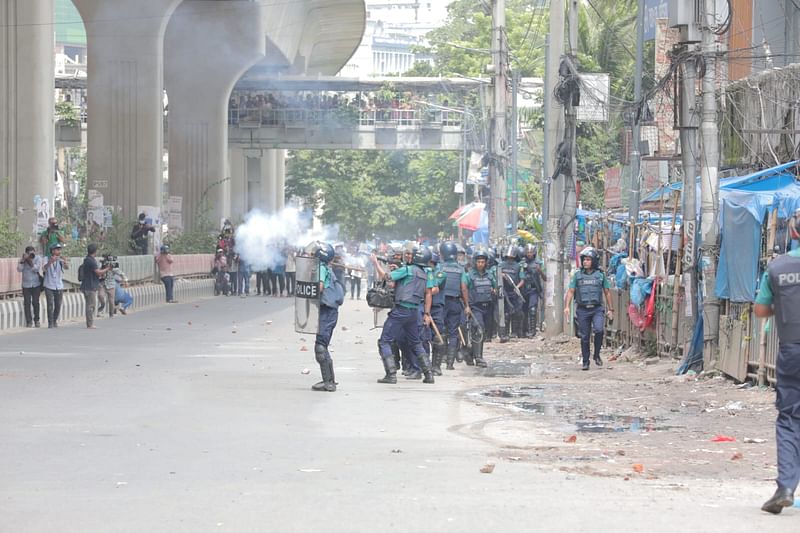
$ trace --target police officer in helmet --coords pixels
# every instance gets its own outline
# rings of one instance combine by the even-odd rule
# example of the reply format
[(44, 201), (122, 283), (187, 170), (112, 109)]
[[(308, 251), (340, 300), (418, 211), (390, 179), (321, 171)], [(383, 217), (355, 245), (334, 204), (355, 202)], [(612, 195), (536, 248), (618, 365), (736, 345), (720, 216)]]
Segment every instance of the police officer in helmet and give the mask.
[(518, 261), (518, 248), (514, 245), (508, 245), (503, 252), (503, 259), (497, 266), (498, 276), (501, 276), (505, 288), (504, 325), (502, 329), (499, 333), (501, 343), (509, 340), (510, 332), (518, 333), (520, 325), (519, 322), (521, 318), (519, 311), (524, 303), (518, 300), (515, 289), (521, 289), (524, 282), (524, 273)]
[(458, 260), (459, 247), (453, 241), (447, 241), (441, 245), (440, 250), (442, 262), (441, 270), (446, 279), (443, 290), (439, 289), (444, 296), (444, 320), (446, 333), (443, 329), (443, 334), (446, 334), (447, 345), (446, 352), (446, 369), (453, 370), (460, 345), (459, 328), (464, 321), (464, 310), (462, 302), (462, 284), (466, 284), (466, 274), (463, 267)]
[(431, 260), (430, 250), (407, 249), (404, 255), (405, 265), (390, 272), (385, 272), (374, 254), (370, 256), (378, 276), (388, 281), (394, 282), (394, 306), (387, 316), (378, 345), (386, 376), (377, 380), (378, 383), (393, 384), (397, 382), (396, 374), (397, 369), (392, 351), (392, 343), (407, 344), (416, 356), (425, 378), (422, 383), (434, 383), (434, 379), (429, 361), (421, 343), (420, 330), (419, 307), (424, 304), (426, 309), (430, 309), (431, 301), (431, 291), (428, 287), (428, 277), (424, 269)]
[[(328, 347), (338, 320), (338, 308), (328, 306), (320, 302), (319, 309), (319, 324), (314, 346), (315, 358), (320, 367), (322, 380), (311, 387), (313, 391), (336, 392), (336, 385), (332, 359)], [(335, 254), (334, 248), (330, 244), (319, 242), (313, 255), (320, 260), (319, 273), (320, 294), (324, 291), (330, 289), (334, 282), (334, 275), (329, 265)]]
[(441, 364), (446, 354), (446, 345), (433, 340), (435, 335), (434, 325), (444, 339), (446, 332), (444, 319), (445, 315), (445, 288), (447, 279), (446, 275), (440, 266), (440, 253), (433, 247), (429, 247), (431, 255), (430, 266), (427, 270), (428, 276), (428, 287), (431, 291), (431, 304), (429, 309), (425, 308), (424, 320), (427, 339), (431, 348), (431, 363), (434, 376), (442, 376)]
[[(607, 313), (609, 319), (613, 319), (613, 308), (610, 291), (610, 282), (604, 273), (598, 270), (599, 254), (593, 247), (586, 247), (580, 253), (581, 267), (571, 278), (565, 301), (565, 314), (568, 320), (570, 313), (570, 306), (574, 297), (577, 303), (576, 314), (581, 342), (582, 362), (582, 370), (588, 370), (590, 366), (590, 333), (594, 330), (594, 361), (597, 366), (603, 366), (600, 351), (602, 345), (605, 325), (604, 318)], [(603, 305), (603, 297), (608, 305), (607, 310)]]
[[(462, 285), (462, 294), (465, 304), (465, 311), (468, 316), (472, 316), (478, 323), (483, 330), (485, 335), (487, 321), (493, 312), (493, 299), (497, 293), (497, 279), (493, 270), (486, 269), (489, 256), (487, 248), (481, 247), (475, 250), (473, 254), (474, 267), (467, 275), (465, 281)], [(483, 357), (483, 348), (484, 340), (482, 339), (478, 342), (472, 342), (472, 355), (477, 367), (486, 367), (487, 365)]]
[(763, 504), (762, 511), (778, 515), (783, 509), (794, 505), (794, 493), (800, 481), (800, 250), (795, 249), (774, 259), (769, 265), (762, 278), (754, 309), (756, 316), (763, 318), (774, 316), (779, 342), (779, 349), (776, 365), (776, 406), (778, 413), (776, 425), (777, 465), (778, 471), (777, 488), (773, 496)]
[(536, 247), (532, 244), (527, 244), (524, 248), (524, 262), (522, 266), (524, 282), (524, 294), (526, 302), (525, 311), (524, 328), (527, 335), (532, 337), (536, 333), (538, 321), (538, 303), (544, 292), (544, 282), (546, 282), (546, 277), (542, 271), (537, 259), (537, 252)]

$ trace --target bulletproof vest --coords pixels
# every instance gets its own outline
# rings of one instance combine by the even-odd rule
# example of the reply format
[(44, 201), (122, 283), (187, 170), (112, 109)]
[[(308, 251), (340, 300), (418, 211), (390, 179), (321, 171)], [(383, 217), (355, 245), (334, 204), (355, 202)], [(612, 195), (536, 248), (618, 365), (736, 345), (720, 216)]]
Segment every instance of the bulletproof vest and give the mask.
[(519, 276), (519, 272), (520, 268), (518, 263), (514, 262), (503, 261), (499, 266), (500, 271), (505, 275), (509, 276), (513, 282), (515, 284), (519, 283), (520, 279)]
[(793, 343), (800, 342), (800, 258), (787, 255), (781, 255), (772, 261), (768, 269), (769, 280), (773, 295), (773, 305), (775, 312), (775, 322), (779, 339), (783, 343)]
[(444, 295), (448, 297), (456, 297), (460, 296), (461, 279), (463, 272), (463, 267), (456, 263), (448, 262), (443, 265), (442, 269), (446, 276), (446, 280), (444, 288)]
[(412, 279), (406, 283), (405, 279), (397, 281), (395, 285), (395, 303), (404, 303), (417, 306), (422, 303), (425, 295), (425, 291), (427, 283), (427, 275), (423, 269), (417, 266), (408, 265)]
[(542, 286), (541, 276), (541, 272), (534, 262), (529, 262), (525, 264), (525, 284), (526, 288), (531, 289), (541, 290)]
[(591, 305), (596, 306), (602, 304), (603, 286), (604, 274), (599, 271), (594, 271), (590, 274), (585, 273), (582, 269), (576, 274), (576, 300), (579, 305)]
[(470, 301), (476, 303), (484, 303), (492, 301), (492, 281), (488, 273), (481, 275), (475, 269), (469, 273), (472, 282), (472, 286), (470, 290)]
[(438, 283), (440, 280), (438, 276), (442, 271), (438, 268), (432, 268), (431, 273), (435, 280), (439, 289), (437, 294), (432, 295), (432, 305), (435, 306), (440, 305), (444, 305), (445, 299), (445, 295), (444, 291), (446, 284), (446, 277), (444, 282), (440, 286)]

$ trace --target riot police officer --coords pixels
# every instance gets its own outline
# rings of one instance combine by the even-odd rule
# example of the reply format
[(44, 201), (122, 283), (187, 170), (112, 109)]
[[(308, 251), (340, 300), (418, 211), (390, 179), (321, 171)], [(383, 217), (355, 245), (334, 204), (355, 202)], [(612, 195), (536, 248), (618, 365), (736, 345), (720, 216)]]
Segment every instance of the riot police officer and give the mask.
[[(314, 346), (315, 358), (320, 367), (322, 380), (312, 386), (312, 390), (332, 392), (336, 391), (336, 385), (332, 359), (328, 347), (338, 320), (338, 307), (329, 306), (321, 302), (319, 306), (319, 324)], [(335, 254), (334, 249), (329, 243), (319, 243), (313, 255), (320, 260), (319, 273), (320, 295), (326, 290), (330, 290), (335, 282), (333, 273), (329, 265)]]
[[(474, 266), (467, 275), (462, 286), (462, 295), (464, 299), (466, 314), (474, 318), (485, 333), (486, 324), (493, 311), (493, 300), (497, 293), (497, 279), (493, 271), (487, 268), (489, 253), (486, 248), (480, 247), (475, 250), (473, 254)], [(472, 342), (472, 356), (477, 367), (486, 367), (487, 365), (483, 357), (483, 349), (484, 339)]]
[(427, 338), (430, 342), (432, 358), (431, 362), (433, 375), (442, 376), (441, 364), (445, 354), (446, 345), (435, 341), (435, 333), (431, 324), (435, 324), (439, 332), (445, 332), (445, 286), (447, 279), (446, 275), (440, 267), (440, 254), (435, 250), (431, 248), (431, 265), (428, 271), (428, 287), (431, 291), (431, 307), (425, 309), (424, 318), (427, 334)]
[[(593, 247), (587, 247), (580, 252), (581, 269), (574, 274), (571, 279), (565, 301), (565, 314), (568, 319), (570, 315), (570, 306), (574, 296), (577, 304), (576, 313), (581, 341), (582, 363), (582, 370), (588, 370), (590, 365), (590, 337), (593, 329), (594, 333), (594, 361), (599, 368), (603, 363), (600, 354), (603, 340), (605, 323), (604, 316), (608, 315), (609, 319), (613, 319), (613, 308), (610, 292), (610, 282), (604, 273), (598, 269), (599, 255)], [(603, 304), (604, 295), (608, 306), (607, 311)]]
[(537, 252), (536, 248), (532, 243), (525, 246), (524, 262), (522, 268), (524, 283), (525, 310), (524, 317), (524, 329), (526, 334), (531, 337), (535, 335), (538, 323), (538, 304), (540, 299), (544, 292), (544, 282), (546, 282), (546, 277), (536, 259)]
[(800, 250), (793, 250), (774, 259), (763, 276), (754, 309), (756, 316), (766, 318), (774, 315), (779, 341), (779, 351), (776, 364), (776, 406), (778, 413), (776, 424), (777, 465), (778, 471), (777, 488), (773, 496), (763, 504), (762, 510), (774, 514), (779, 514), (783, 508), (794, 505), (794, 493), (800, 481)]
[(431, 256), (429, 249), (406, 250), (404, 257), (405, 265), (388, 273), (383, 270), (374, 254), (370, 257), (380, 278), (394, 282), (395, 305), (387, 316), (378, 345), (386, 376), (376, 381), (380, 383), (393, 384), (397, 382), (396, 374), (397, 370), (392, 351), (392, 342), (408, 345), (416, 356), (425, 378), (422, 383), (435, 383), (429, 362), (420, 338), (420, 327), (419, 308), (424, 302), (426, 310), (430, 308), (431, 291), (427, 288), (428, 280), (424, 268), (429, 263)]
[(467, 281), (463, 266), (457, 260), (458, 246), (450, 240), (441, 245), (440, 249), (442, 262), (441, 270), (445, 277), (444, 290), (439, 292), (444, 295), (444, 320), (446, 331), (447, 344), (446, 361), (446, 369), (453, 370), (460, 345), (459, 329), (464, 321), (463, 305), (461, 300), (462, 294), (461, 285)]
[(524, 285), (523, 270), (518, 261), (518, 248), (514, 245), (508, 245), (503, 254), (503, 261), (498, 264), (497, 269), (498, 275), (502, 280), (504, 288), (505, 299), (504, 306), (504, 324), (499, 333), (501, 343), (508, 341), (512, 330), (516, 335), (519, 331), (521, 315), (519, 311), (521, 311), (524, 303), (515, 293)]

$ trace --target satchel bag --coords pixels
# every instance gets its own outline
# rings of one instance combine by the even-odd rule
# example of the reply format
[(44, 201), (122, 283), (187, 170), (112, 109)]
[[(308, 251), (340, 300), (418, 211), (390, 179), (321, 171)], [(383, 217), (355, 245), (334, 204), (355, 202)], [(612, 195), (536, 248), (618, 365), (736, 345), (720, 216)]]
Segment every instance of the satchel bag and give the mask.
[(331, 308), (337, 308), (343, 304), (345, 296), (345, 289), (335, 276), (331, 276), (331, 285), (323, 290), (320, 299), (321, 304)]
[(394, 297), (393, 290), (387, 288), (385, 284), (381, 284), (370, 288), (367, 292), (366, 298), (368, 306), (373, 308), (390, 309), (394, 307)]

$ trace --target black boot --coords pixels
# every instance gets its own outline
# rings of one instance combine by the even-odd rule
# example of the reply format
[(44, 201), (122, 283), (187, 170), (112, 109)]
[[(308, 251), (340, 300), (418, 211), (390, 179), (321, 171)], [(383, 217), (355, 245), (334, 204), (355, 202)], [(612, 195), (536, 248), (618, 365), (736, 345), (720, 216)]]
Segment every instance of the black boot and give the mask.
[(420, 370), (414, 369), (410, 369), (406, 372), (403, 372), (403, 376), (404, 375), (406, 379), (413, 380), (417, 380), (422, 378), (422, 373)]
[(434, 383), (434, 379), (432, 371), (431, 364), (429, 359), (428, 354), (423, 351), (423, 352), (417, 355), (418, 363), (424, 375), (423, 383), (430, 384)]
[(449, 345), (449, 343), (447, 347), (446, 362), (446, 370), (454, 370), (454, 363), (456, 359), (457, 355), (458, 347), (454, 345)]
[(506, 320), (505, 325), (499, 328), (499, 343), (505, 343), (509, 341), (509, 332), (510, 326), (508, 317)]
[(436, 376), (442, 376), (441, 364), (442, 362), (442, 353), (444, 349), (444, 346), (433, 345), (432, 364), (432, 373)]
[(394, 363), (394, 358), (390, 356), (388, 357), (382, 357), (382, 360), (385, 371), (385, 376), (382, 378), (377, 380), (378, 383), (387, 384), (396, 384), (397, 380), (396, 373), (397, 369)]
[(582, 368), (583, 371), (588, 371), (590, 367), (590, 363), (587, 357), (586, 359), (583, 359)]
[(473, 344), (475, 363), (476, 367), (486, 368), (487, 364), (483, 357), (483, 342)]
[(603, 366), (603, 362), (600, 355), (600, 351), (602, 346), (603, 340), (603, 332), (598, 332), (600, 333), (595, 333), (594, 338), (594, 353), (593, 358), (596, 366), (601, 367)]
[(794, 494), (790, 489), (781, 487), (779, 486), (773, 496), (762, 505), (762, 510), (774, 514), (780, 514), (785, 507), (791, 507), (794, 503)]
[(332, 392), (336, 391), (336, 385), (334, 381), (332, 360), (326, 360), (319, 363), (322, 376), (322, 381), (317, 383), (312, 386), (312, 390), (317, 391), (321, 391)]

